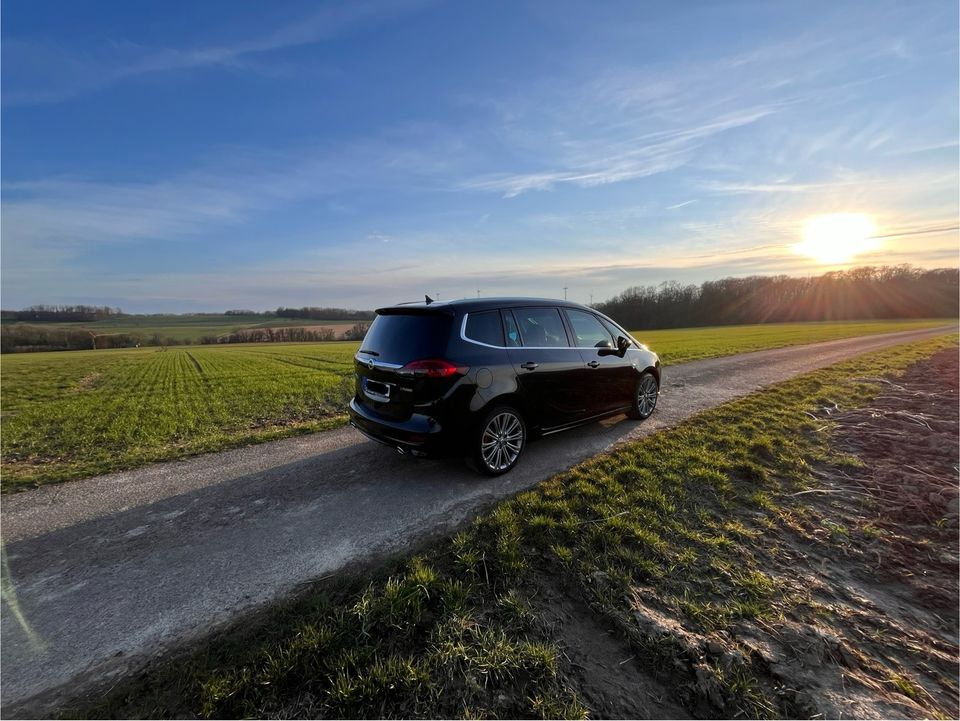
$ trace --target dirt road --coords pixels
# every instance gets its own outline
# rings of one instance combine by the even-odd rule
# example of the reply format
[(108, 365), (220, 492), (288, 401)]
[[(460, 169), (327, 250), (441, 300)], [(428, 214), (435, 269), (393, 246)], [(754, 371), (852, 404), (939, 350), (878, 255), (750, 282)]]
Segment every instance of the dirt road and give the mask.
[(299, 585), (334, 572), (357, 560), (402, 551), (433, 535), (449, 531), (492, 504), (621, 441), (667, 428), (694, 414), (763, 387), (858, 354), (943, 333), (949, 328), (903, 332), (753, 353), (666, 367), (658, 413), (641, 425), (622, 417), (533, 443), (518, 468), (497, 480), (478, 476), (456, 460), (409, 460), (366, 440), (349, 428), (187, 459), (11, 495), (3, 499), (2, 711), (5, 716), (39, 712), (86, 687), (139, 667), (150, 658), (235, 619), (238, 614), (292, 592)]

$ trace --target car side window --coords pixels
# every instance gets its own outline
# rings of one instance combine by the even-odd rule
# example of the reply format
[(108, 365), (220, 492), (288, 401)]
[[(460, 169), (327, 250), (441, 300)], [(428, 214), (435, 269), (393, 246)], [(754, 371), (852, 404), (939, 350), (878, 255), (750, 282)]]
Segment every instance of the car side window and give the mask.
[(583, 348), (599, 347), (600, 345), (615, 344), (615, 340), (596, 316), (587, 312), (571, 309), (565, 309), (566, 313), (574, 332), (575, 341), (577, 346)]
[(502, 313), (506, 342), (507, 347), (517, 347), (521, 346), (521, 340), (516, 320), (510, 310), (503, 310)]
[(629, 335), (608, 321), (602, 318), (599, 319), (603, 324), (606, 329), (612, 334), (616, 343), (616, 339), (621, 336), (626, 337), (629, 341), (630, 339)]
[(518, 322), (523, 346), (528, 347), (569, 347), (569, 343), (559, 310), (555, 308), (515, 308), (513, 312)]
[(464, 331), (465, 338), (488, 345), (502, 347), (504, 343), (503, 334), (499, 312), (495, 310), (475, 313), (469, 313)]

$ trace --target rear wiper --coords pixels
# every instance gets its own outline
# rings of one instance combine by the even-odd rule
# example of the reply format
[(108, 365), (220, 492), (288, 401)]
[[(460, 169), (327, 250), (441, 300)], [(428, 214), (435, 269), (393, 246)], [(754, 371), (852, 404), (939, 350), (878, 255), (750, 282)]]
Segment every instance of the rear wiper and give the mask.
[(357, 352), (367, 354), (374, 356), (378, 356), (380, 355), (378, 352), (370, 350), (365, 349), (361, 349)]

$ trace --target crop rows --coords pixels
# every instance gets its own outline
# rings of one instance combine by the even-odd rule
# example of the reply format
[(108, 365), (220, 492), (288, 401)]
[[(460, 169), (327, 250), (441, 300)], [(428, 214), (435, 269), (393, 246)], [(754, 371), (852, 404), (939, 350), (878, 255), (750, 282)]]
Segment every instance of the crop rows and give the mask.
[(3, 370), (3, 483), (6, 487), (75, 477), (296, 432), (327, 427), (343, 414), (352, 388), (352, 359), (355, 343), (196, 348), (160, 350), (152, 349), (25, 355), (5, 358)]

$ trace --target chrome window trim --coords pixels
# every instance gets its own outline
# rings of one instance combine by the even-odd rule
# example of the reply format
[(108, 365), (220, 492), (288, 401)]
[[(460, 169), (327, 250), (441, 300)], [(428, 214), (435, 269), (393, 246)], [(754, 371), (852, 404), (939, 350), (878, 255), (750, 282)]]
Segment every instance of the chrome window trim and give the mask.
[[(463, 319), (461, 325), (460, 336), (463, 341), (476, 345), (484, 347), (505, 350), (515, 349), (524, 350), (562, 350), (564, 349), (577, 351), (590, 350), (574, 346), (557, 346), (543, 347), (521, 346), (497, 346), (474, 340), (466, 336), (465, 331), (468, 318), (471, 313), (464, 313)], [(612, 320), (603, 316), (615, 327), (622, 331), (624, 335), (633, 343), (636, 348), (641, 349), (644, 347), (633, 336)], [(596, 315), (595, 311), (581, 311), (590, 313)], [(560, 307), (554, 307), (559, 310), (563, 309)], [(546, 307), (553, 307), (555, 306), (543, 306)], [(573, 309), (580, 310), (578, 307)]]
[[(461, 331), (460, 335), (461, 339), (469, 343), (485, 347), (506, 350), (514, 349), (521, 350), (573, 350), (578, 351), (583, 349), (572, 346), (552, 346), (544, 347), (522, 346), (500, 346), (492, 345), (471, 339), (465, 335), (467, 320), (470, 314), (465, 312), (461, 326)], [(554, 306), (541, 306), (546, 307), (554, 308)], [(477, 311), (481, 313), (486, 311)]]
[(474, 340), (466, 336), (465, 334), (469, 313), (465, 313), (462, 320), (460, 334), (461, 339), (469, 343), (485, 347), (499, 349), (506, 349), (508, 346), (500, 346), (488, 344), (480, 341)]
[[(498, 346), (489, 344), (468, 338), (465, 333), (467, 323), (470, 313), (465, 313), (461, 325), (460, 335), (462, 340), (481, 346), (499, 349), (504, 349), (508, 346)], [(477, 313), (486, 312), (491, 312), (488, 310), (483, 311), (477, 311)], [(493, 309), (493, 310), (499, 314), (499, 309)], [(503, 333), (502, 322), (501, 320), (501, 333)]]
[(381, 368), (398, 369), (403, 367), (403, 364), (396, 364), (378, 360), (371, 357), (361, 357), (358, 352), (354, 357), (355, 361), (370, 368), (371, 360), (373, 363), (373, 368)]

